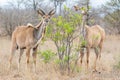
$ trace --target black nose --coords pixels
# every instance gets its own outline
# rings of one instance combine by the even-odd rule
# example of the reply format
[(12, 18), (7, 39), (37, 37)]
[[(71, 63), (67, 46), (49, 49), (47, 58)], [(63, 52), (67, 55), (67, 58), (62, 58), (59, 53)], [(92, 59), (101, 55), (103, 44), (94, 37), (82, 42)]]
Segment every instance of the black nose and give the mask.
[(48, 22), (48, 20), (45, 21)]

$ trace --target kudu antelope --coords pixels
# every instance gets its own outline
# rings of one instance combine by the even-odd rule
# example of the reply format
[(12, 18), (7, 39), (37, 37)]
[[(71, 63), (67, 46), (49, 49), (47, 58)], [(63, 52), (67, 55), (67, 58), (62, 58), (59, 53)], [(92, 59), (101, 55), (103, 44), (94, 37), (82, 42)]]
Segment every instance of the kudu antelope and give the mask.
[(101, 53), (102, 47), (105, 37), (105, 32), (103, 28), (98, 25), (93, 25), (95, 26), (90, 27), (86, 25), (85, 26), (85, 34), (84, 38), (86, 43), (85, 46), (82, 47), (81, 45), (80, 55), (81, 54), (80, 56), (81, 60), (80, 61), (82, 65), (82, 60), (84, 56), (84, 48), (86, 48), (87, 54), (86, 53), (87, 65), (87, 70), (89, 65), (89, 60), (90, 50), (91, 48), (95, 48), (94, 49), (96, 56), (96, 57), (93, 68), (94, 68), (94, 71), (98, 71), (96, 69), (96, 64), (98, 57), (100, 60), (101, 56)]
[[(98, 58), (98, 56), (100, 60), (102, 47), (105, 37), (105, 32), (103, 28), (98, 25), (93, 25), (95, 26), (90, 27), (86, 25), (85, 26), (85, 22), (84, 18), (83, 18), (83, 23), (82, 27), (83, 25), (82, 29), (83, 27), (82, 32), (83, 35), (82, 35), (86, 43), (84, 46), (81, 46), (80, 55), (80, 59), (81, 57), (80, 62), (82, 65), (82, 61), (84, 56), (84, 48), (86, 48), (87, 54), (86, 53), (87, 65), (87, 70), (89, 65), (89, 60), (90, 50), (91, 48), (95, 48), (94, 49), (96, 56), (96, 58), (94, 64), (94, 71), (98, 71), (96, 69), (96, 63)], [(77, 11), (81, 9), (79, 6), (74, 6), (75, 10)], [(80, 12), (83, 14), (83, 17), (85, 16), (86, 15), (84, 11)]]
[(37, 11), (38, 13), (42, 18), (42, 19), (36, 27), (35, 25), (35, 27), (30, 24), (29, 24), (26, 26), (20, 26), (16, 28), (12, 34), (12, 41), (11, 52), (10, 61), (9, 59), (10, 64), (9, 67), (11, 67), (11, 63), (16, 50), (19, 49), (20, 49), (20, 53), (19, 57), (18, 68), (19, 70), (20, 65), (21, 57), (24, 51), (25, 48), (26, 50), (26, 55), (27, 63), (27, 67), (28, 67), (30, 55), (30, 50), (32, 50), (32, 53), (34, 65), (35, 68), (33, 69), (37, 70), (35, 69), (36, 67), (36, 62), (37, 48), (39, 43), (43, 37), (45, 33), (46, 26), (48, 23), (50, 19), (55, 13), (54, 9), (52, 10), (47, 14), (45, 14), (45, 12), (40, 9), (40, 10)]

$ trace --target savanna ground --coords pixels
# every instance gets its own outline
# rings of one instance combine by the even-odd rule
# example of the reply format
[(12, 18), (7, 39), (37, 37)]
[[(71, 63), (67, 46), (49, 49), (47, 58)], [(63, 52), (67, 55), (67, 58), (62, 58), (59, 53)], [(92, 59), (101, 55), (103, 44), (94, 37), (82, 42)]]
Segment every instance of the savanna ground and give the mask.
[[(111, 35), (112, 36), (107, 36), (103, 46), (102, 55), (101, 60), (97, 66), (98, 67), (99, 65), (99, 71), (101, 71), (101, 73), (92, 73), (92, 68), (93, 62), (95, 58), (95, 53), (94, 55), (93, 50), (91, 50), (90, 57), (90, 67), (89, 72), (86, 73), (85, 68), (85, 58), (84, 60), (82, 70), (79, 72), (75, 72), (69, 75), (69, 76), (66, 74), (61, 74), (57, 66), (52, 62), (45, 64), (39, 56), (38, 54), (37, 61), (37, 71), (35, 74), (32, 70), (32, 56), (30, 59), (30, 71), (27, 71), (26, 69), (26, 65), (25, 54), (23, 54), (21, 61), (21, 65), (20, 72), (18, 72), (17, 67), (18, 55), (19, 57), (18, 50), (16, 53), (13, 60), (12, 69), (10, 70), (8, 70), (8, 62), (10, 54), (10, 44), (11, 46), (10, 39), (6, 37), (4, 37), (0, 38), (0, 80), (120, 80), (120, 70), (115, 68), (116, 64), (120, 61), (120, 35), (115, 36)], [(52, 49), (52, 51), (56, 51), (56, 49), (53, 43), (54, 42), (48, 41), (47, 40), (44, 44), (39, 47), (39, 51), (40, 50)], [(79, 66), (79, 63), (78, 64)]]

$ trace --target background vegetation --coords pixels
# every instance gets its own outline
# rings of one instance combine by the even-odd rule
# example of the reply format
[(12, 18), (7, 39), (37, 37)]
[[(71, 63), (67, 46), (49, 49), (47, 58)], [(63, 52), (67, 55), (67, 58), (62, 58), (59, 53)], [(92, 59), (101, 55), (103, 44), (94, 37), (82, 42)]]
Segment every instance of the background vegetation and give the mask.
[[(11, 35), (11, 34), (15, 27), (19, 26), (20, 25), (26, 25), (28, 23), (33, 23), (31, 24), (36, 25), (38, 23), (39, 19), (37, 13), (36, 15), (36, 10), (40, 8), (47, 12), (49, 10), (55, 8), (56, 12), (56, 16), (61, 15), (61, 16), (65, 16), (66, 15), (64, 11), (65, 11), (64, 6), (65, 4), (71, 10), (75, 13), (80, 14), (80, 11), (76, 12), (75, 11), (73, 7), (69, 2), (68, 0), (47, 0), (49, 1), (41, 0), (11, 0), (6, 4), (8, 5), (2, 6), (0, 8), (0, 28), (6, 32), (1, 31), (0, 35)], [(98, 24), (105, 28), (107, 33), (112, 34), (120, 34), (120, 26), (119, 28), (120, 22), (120, 5), (120, 1), (118, 0), (110, 0), (106, 3), (101, 6), (103, 7), (91, 7), (90, 0), (80, 0), (76, 1), (71, 2), (81, 7), (82, 6), (86, 7), (88, 13), (87, 14), (87, 22), (89, 25)]]

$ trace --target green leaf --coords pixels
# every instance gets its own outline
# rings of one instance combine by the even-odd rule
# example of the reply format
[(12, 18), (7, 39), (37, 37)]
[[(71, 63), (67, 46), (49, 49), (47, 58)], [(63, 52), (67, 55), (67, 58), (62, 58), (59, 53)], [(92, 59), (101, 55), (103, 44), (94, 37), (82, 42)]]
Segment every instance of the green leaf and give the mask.
[(57, 26), (62, 26), (62, 21), (60, 19), (57, 23)]

